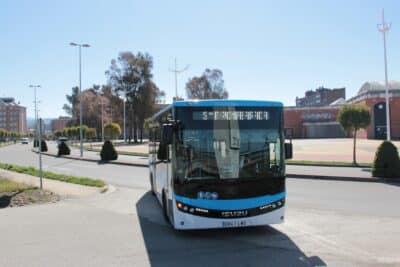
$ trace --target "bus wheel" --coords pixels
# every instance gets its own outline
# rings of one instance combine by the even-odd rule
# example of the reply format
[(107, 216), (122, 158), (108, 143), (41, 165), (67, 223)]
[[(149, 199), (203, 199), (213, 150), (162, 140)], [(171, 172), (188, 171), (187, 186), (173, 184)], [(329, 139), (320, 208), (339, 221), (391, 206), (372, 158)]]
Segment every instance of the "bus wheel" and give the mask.
[(164, 192), (164, 190), (162, 194), (162, 198), (163, 214), (165, 219), (167, 223), (170, 223), (169, 218), (167, 211), (167, 205), (166, 196)]
[(155, 195), (155, 190), (154, 185), (153, 176), (154, 175), (150, 174), (150, 178), (151, 190), (152, 195)]

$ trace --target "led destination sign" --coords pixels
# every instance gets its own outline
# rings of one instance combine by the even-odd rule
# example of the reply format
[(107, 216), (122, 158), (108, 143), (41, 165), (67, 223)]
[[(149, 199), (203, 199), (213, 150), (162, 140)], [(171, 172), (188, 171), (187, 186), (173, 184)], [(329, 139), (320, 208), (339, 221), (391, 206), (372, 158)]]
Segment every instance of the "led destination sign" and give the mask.
[(193, 120), (213, 121), (224, 120), (228, 120), (249, 121), (265, 121), (269, 119), (269, 115), (267, 111), (200, 111), (198, 112), (193, 112)]

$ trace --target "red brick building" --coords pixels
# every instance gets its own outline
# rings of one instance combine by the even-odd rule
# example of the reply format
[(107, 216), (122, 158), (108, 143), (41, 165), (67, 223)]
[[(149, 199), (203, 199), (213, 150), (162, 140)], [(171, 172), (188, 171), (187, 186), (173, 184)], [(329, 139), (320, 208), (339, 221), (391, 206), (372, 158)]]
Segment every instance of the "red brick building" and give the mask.
[(57, 119), (53, 119), (51, 122), (51, 124), (52, 132), (56, 132), (54, 131), (65, 129), (63, 128), (67, 127), (67, 123), (72, 119), (69, 117), (63, 117), (61, 116)]
[[(329, 106), (319, 107), (285, 107), (285, 127), (289, 135), (295, 138), (341, 138), (347, 136), (337, 121), (337, 115), (342, 104), (364, 104), (369, 108), (371, 115), (371, 125), (365, 130), (360, 130), (358, 135), (363, 138), (374, 139), (382, 139), (386, 138), (386, 115), (385, 92), (384, 83), (376, 82), (365, 82), (358, 92), (358, 94), (347, 101), (336, 101)], [(391, 125), (391, 135), (392, 139), (400, 139), (400, 82), (389, 82), (390, 117)]]
[(4, 129), (10, 132), (27, 133), (27, 124), (26, 111), (26, 107), (21, 106), (17, 103), (16, 103), (14, 98), (8, 97), (10, 98), (0, 98), (0, 128)]
[[(365, 130), (360, 131), (359, 136), (370, 139), (386, 139), (386, 112), (385, 89), (384, 83), (376, 82), (365, 82), (356, 96), (348, 100), (349, 103), (364, 104), (369, 107), (371, 115), (371, 125)], [(389, 103), (390, 111), (391, 139), (400, 139), (400, 82), (392, 81), (389, 84)]]
[(285, 129), (287, 129), (289, 135), (293, 138), (336, 138), (345, 137), (345, 133), (337, 121), (337, 115), (340, 108), (339, 104), (334, 106), (318, 107), (285, 107), (284, 111), (285, 121)]

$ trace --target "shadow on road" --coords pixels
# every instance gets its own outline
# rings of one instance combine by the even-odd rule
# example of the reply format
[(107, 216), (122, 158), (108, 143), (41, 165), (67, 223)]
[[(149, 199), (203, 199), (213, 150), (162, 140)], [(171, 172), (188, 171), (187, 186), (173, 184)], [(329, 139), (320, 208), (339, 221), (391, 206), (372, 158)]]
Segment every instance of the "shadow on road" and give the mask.
[(146, 248), (151, 266), (268, 266), (327, 266), (318, 256), (307, 257), (293, 241), (285, 234), (269, 226), (261, 227), (227, 229), (184, 231), (177, 231), (167, 224), (163, 218), (161, 208), (156, 199), (149, 191), (137, 202), (136, 206)]

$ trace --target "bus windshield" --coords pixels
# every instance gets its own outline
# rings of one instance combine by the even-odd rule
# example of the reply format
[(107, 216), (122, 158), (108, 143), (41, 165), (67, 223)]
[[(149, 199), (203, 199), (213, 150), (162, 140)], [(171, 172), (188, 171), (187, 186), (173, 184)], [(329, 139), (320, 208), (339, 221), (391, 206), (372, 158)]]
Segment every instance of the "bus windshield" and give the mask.
[(282, 111), (278, 108), (238, 108), (231, 107), (227, 108), (205, 108), (177, 109), (177, 115), (180, 125), (176, 138), (175, 155), (176, 167), (175, 174), (178, 181), (185, 181), (207, 179), (247, 179), (279, 177), (283, 177), (283, 170), (281, 149), (282, 143), (281, 119)]

